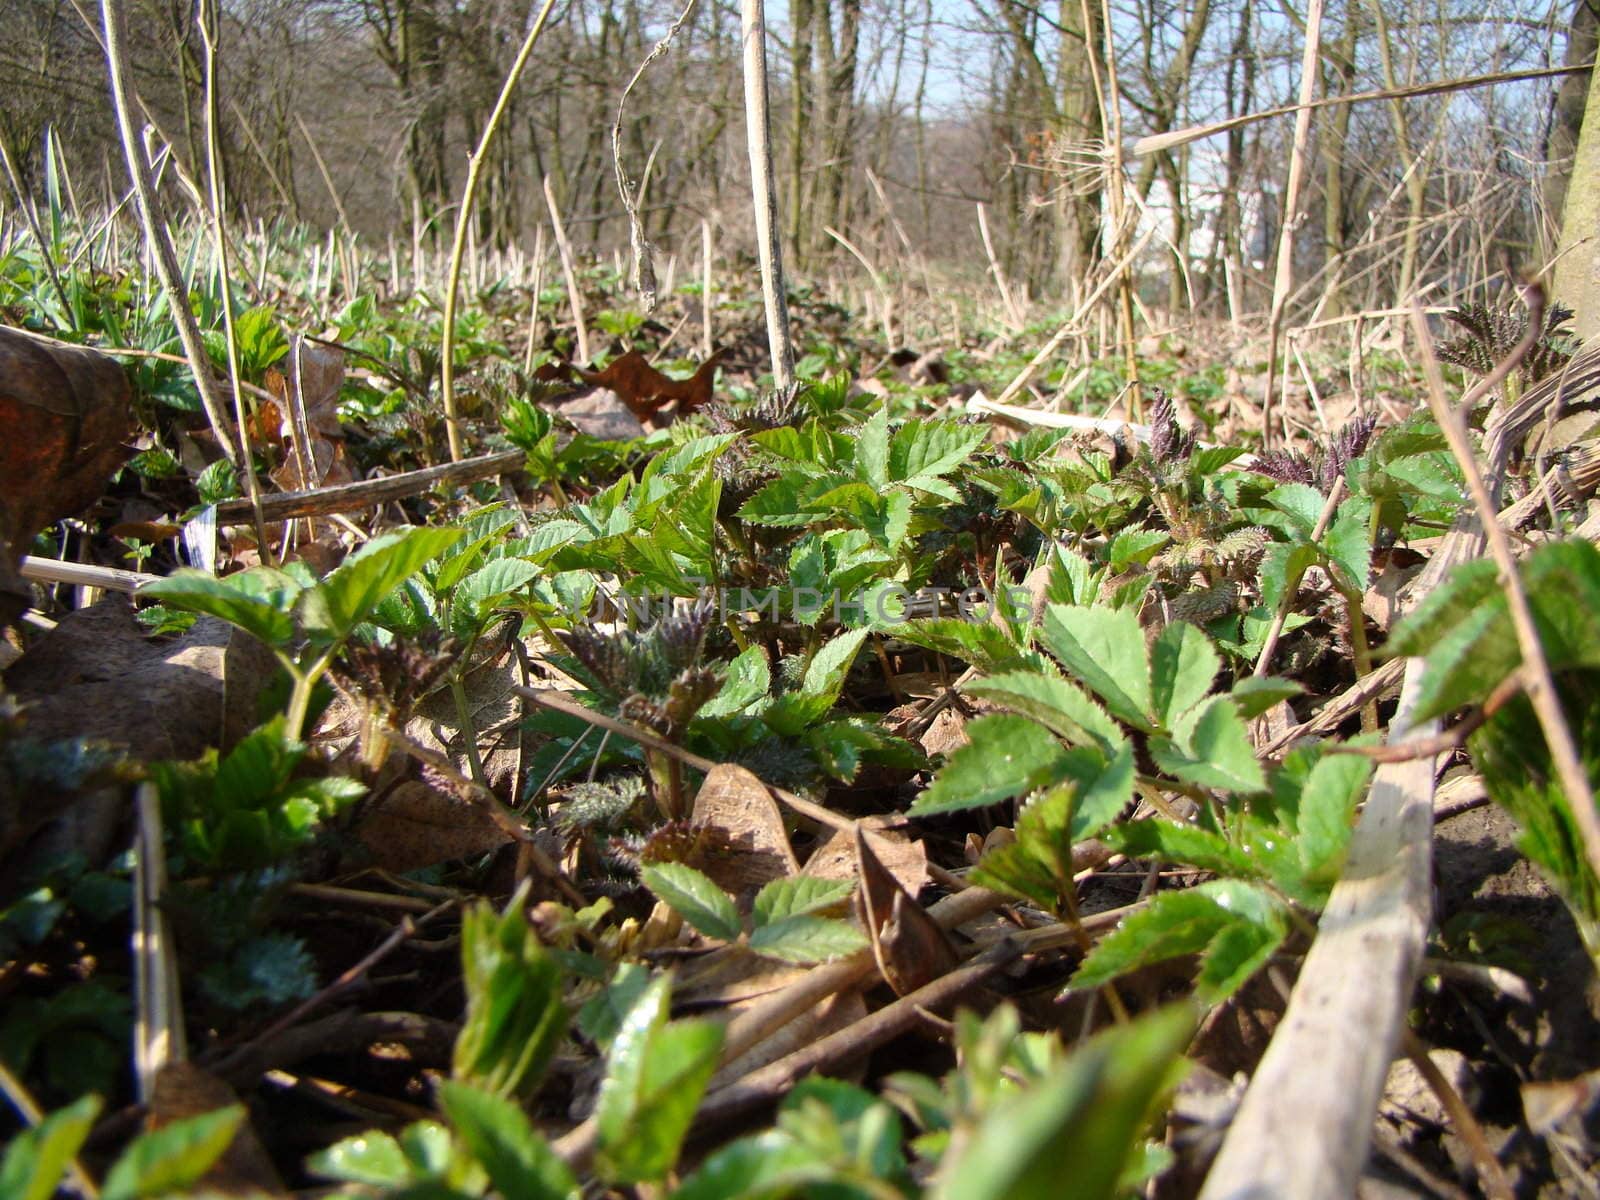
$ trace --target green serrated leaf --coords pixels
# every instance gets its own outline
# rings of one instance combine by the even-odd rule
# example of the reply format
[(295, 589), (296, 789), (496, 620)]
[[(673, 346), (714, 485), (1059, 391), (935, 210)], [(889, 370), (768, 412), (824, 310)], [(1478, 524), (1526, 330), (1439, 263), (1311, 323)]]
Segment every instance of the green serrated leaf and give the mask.
[(456, 1081), (444, 1081), (438, 1092), (442, 1108), (475, 1160), (482, 1166), (502, 1200), (574, 1200), (582, 1193), (575, 1175), (536, 1130), (518, 1105)]
[(1408, 485), (1424, 495), (1453, 504), (1461, 504), (1465, 498), (1459, 469), (1448, 452), (1437, 451), (1430, 453), (1408, 455), (1389, 462), (1384, 468), (1388, 475)]
[(889, 417), (887, 405), (880, 405), (878, 409), (859, 430), (856, 438), (855, 465), (857, 477), (873, 488), (881, 490), (886, 488), (889, 482), (889, 446), (888, 425)]
[(1268, 503), (1289, 517), (1295, 531), (1300, 537), (1308, 539), (1314, 530), (1328, 499), (1314, 488), (1302, 483), (1286, 483), (1275, 488), (1265, 496)]
[(303, 624), (308, 634), (325, 641), (334, 642), (346, 637), (357, 624), (369, 618), (379, 603), (426, 563), (459, 540), (463, 531), (453, 528), (415, 528), (386, 534), (371, 540), (303, 596), (301, 607)]
[(302, 584), (288, 573), (271, 568), (257, 567), (220, 579), (198, 570), (185, 568), (140, 588), (139, 597), (160, 600), (168, 607), (217, 617), (251, 634), (271, 648), (286, 648), (295, 636), (293, 608), (302, 591)]
[[(1204, 951), (1224, 930), (1241, 923), (1273, 929), (1285, 923), (1283, 905), (1260, 887), (1237, 880), (1216, 880), (1185, 891), (1158, 893), (1145, 909), (1132, 914), (1092, 949), (1068, 984), (1074, 990), (1097, 987), (1130, 972), (1155, 963)], [(1224, 971), (1220, 963), (1214, 986), (1236, 979), (1237, 971)]]
[(836, 636), (816, 652), (807, 666), (801, 685), (802, 695), (826, 698), (830, 709), (842, 689), (847, 673), (869, 632), (864, 629), (857, 629)]
[(953, 421), (918, 420), (909, 421), (895, 432), (889, 451), (889, 476), (896, 480), (912, 482), (920, 478), (943, 476), (959, 466), (986, 440), (987, 432), (983, 426), (962, 425)]
[(1320, 543), (1322, 550), (1344, 576), (1342, 582), (1345, 587), (1359, 591), (1365, 590), (1370, 572), (1371, 542), (1369, 528), (1372, 503), (1364, 497), (1353, 497), (1340, 505), (1335, 518)]
[(186, 1189), (198, 1182), (225, 1152), (245, 1118), (244, 1106), (234, 1105), (196, 1116), (175, 1120), (161, 1128), (139, 1136), (127, 1148), (108, 1172), (101, 1192), (102, 1200), (142, 1200)]
[(598, 1133), (596, 1164), (602, 1176), (613, 1182), (630, 1183), (663, 1178), (676, 1162), (679, 1148), (715, 1066), (722, 1042), (722, 1026), (710, 1021), (688, 1021), (667, 1025), (670, 982), (661, 976), (650, 985), (622, 1023), (607, 1058), (607, 1070), (596, 1105)]
[(909, 811), (912, 815), (923, 816), (981, 807), (1010, 799), (1058, 781), (1066, 752), (1045, 727), (1025, 717), (1003, 714), (982, 716), (968, 725), (969, 744), (956, 750), (928, 789), (919, 796)]
[(1146, 564), (1164, 546), (1171, 541), (1171, 534), (1165, 531), (1139, 528), (1121, 530), (1112, 541), (1108, 549), (1108, 563), (1112, 571), (1120, 574), (1132, 566)]
[(1262, 607), (1274, 612), (1281, 603), (1286, 592), (1297, 587), (1306, 570), (1317, 563), (1317, 548), (1308, 542), (1274, 543), (1267, 547), (1260, 564), (1259, 573)]
[(651, 982), (650, 970), (639, 964), (626, 962), (619, 965), (607, 985), (586, 1003), (579, 1012), (578, 1023), (583, 1034), (603, 1048), (609, 1047), (627, 1014)]
[(929, 1200), (1110, 1200), (1121, 1193), (1119, 1186), (1130, 1165), (1141, 1155), (1143, 1134), (1158, 1096), (1178, 1081), (1180, 1056), (1193, 1031), (1193, 1016), (1179, 1005), (1092, 1038), (1042, 1080), (990, 1108), (957, 1155), (942, 1164)]
[(412, 1168), (400, 1144), (392, 1135), (376, 1130), (368, 1131), (346, 1138), (312, 1155), (307, 1161), (307, 1168), (318, 1176), (338, 1181), (382, 1187), (388, 1186), (399, 1187), (412, 1179)]
[(756, 929), (750, 939), (750, 949), (761, 956), (795, 964), (815, 964), (849, 956), (867, 947), (868, 940), (862, 931), (846, 921), (807, 915), (796, 915), (775, 920)]
[[(1482, 560), (1459, 567), (1396, 631), (1389, 644), (1397, 653), (1425, 655), (1426, 668), (1415, 702), (1414, 719), (1423, 720), (1482, 699), (1521, 663), (1521, 654), (1504, 593), (1494, 575), (1493, 564)], [(1581, 538), (1540, 545), (1520, 566), (1529, 605), (1551, 670), (1600, 667), (1600, 550)]]
[(526, 586), (541, 574), (541, 568), (523, 558), (496, 559), (466, 577), (454, 593), (453, 600), (455, 635), (464, 638), (470, 636), (486, 621), (496, 606), (508, 596)]
[(818, 1158), (815, 1149), (797, 1141), (785, 1131), (774, 1129), (732, 1142), (708, 1156), (672, 1196), (672, 1200), (768, 1200), (806, 1195), (808, 1186), (833, 1184), (836, 1174), (832, 1165)]
[(1253, 792), (1266, 790), (1266, 779), (1249, 738), (1246, 726), (1228, 696), (1217, 696), (1186, 712), (1179, 720), (1172, 739), (1156, 738), (1150, 744), (1151, 752), (1160, 768), (1180, 779), (1204, 787), (1233, 792)]
[(753, 901), (753, 924), (758, 929), (789, 917), (812, 914), (843, 903), (855, 889), (851, 880), (824, 879), (810, 876), (792, 876), (773, 880), (762, 888)]
[(911, 621), (896, 627), (895, 636), (900, 640), (963, 660), (991, 675), (1015, 669), (1025, 664), (1028, 654), (1010, 639), (1004, 631), (987, 622), (973, 622), (952, 618), (934, 618)]
[(972, 695), (989, 699), (1042, 724), (1063, 738), (1077, 745), (1095, 745), (1109, 751), (1126, 740), (1122, 731), (1100, 705), (1075, 684), (1052, 672), (1036, 671), (1013, 671), (998, 673), (974, 681), (964, 689)]
[(1221, 665), (1221, 659), (1203, 632), (1186, 621), (1173, 621), (1163, 628), (1150, 650), (1150, 667), (1155, 713), (1164, 727), (1170, 729), (1181, 714), (1200, 702), (1210, 691)]
[(1051, 603), (1046, 610), (1043, 625), (1045, 643), (1070, 673), (1096, 692), (1113, 715), (1144, 731), (1152, 730), (1154, 716), (1149, 659), (1143, 632), (1133, 611), (1093, 607), (1077, 607)]
[(1354, 815), (1372, 771), (1371, 761), (1359, 755), (1327, 754), (1320, 758), (1309, 773), (1299, 799), (1297, 821), (1299, 855), (1306, 877), (1332, 885), (1341, 867), (1354, 825)]
[(699, 710), (699, 718), (715, 718), (733, 716), (768, 696), (771, 686), (770, 669), (766, 648), (754, 644), (736, 656), (728, 666), (726, 677), (717, 695)]
[(562, 1000), (561, 971), (523, 914), (529, 884), (524, 884), (513, 896), (504, 913), (497, 913), (486, 903), (474, 904), (464, 914), (461, 933), (461, 951), (467, 1008), (452, 1059), (452, 1076), (498, 1095), (517, 1098), (533, 1092), (567, 1028), (567, 1012)]
[(1240, 921), (1221, 929), (1205, 951), (1196, 983), (1199, 999), (1209, 1004), (1219, 1004), (1230, 996), (1268, 962), (1287, 937), (1288, 921), (1281, 919), (1264, 924)]
[(1261, 715), (1281, 702), (1303, 693), (1303, 688), (1298, 682), (1273, 676), (1251, 676), (1238, 681), (1229, 694), (1244, 719), (1249, 720)]
[(641, 879), (659, 899), (665, 902), (697, 931), (707, 936), (730, 942), (738, 940), (742, 931), (737, 911), (731, 898), (704, 874), (686, 865), (678, 863), (662, 863), (644, 866), (641, 870)]
[(1219, 834), (1191, 825), (1178, 824), (1161, 818), (1134, 821), (1108, 830), (1105, 835), (1106, 842), (1133, 858), (1153, 858), (1168, 863), (1193, 866), (1223, 875), (1246, 877), (1256, 874), (1249, 858)]
[(1060, 903), (1060, 883), (1053, 864), (1037, 853), (1035, 848), (1017, 841), (988, 850), (971, 871), (969, 877), (971, 883), (1010, 895), (1034, 904), (1047, 912), (1054, 912)]
[[(1472, 757), (1492, 798), (1510, 814), (1520, 828), (1516, 846), (1538, 867), (1566, 902), (1592, 959), (1600, 964), (1600, 881), (1587, 859), (1578, 822), (1552, 760), (1536, 714), (1526, 696), (1519, 696), (1496, 712), (1469, 740)], [(1586, 772), (1594, 778), (1600, 763), (1600, 692), (1595, 671), (1584, 671), (1558, 680), (1559, 698), (1568, 717)]]
[(1075, 842), (1095, 836), (1118, 817), (1133, 797), (1136, 773), (1132, 742), (1125, 739), (1118, 744), (1109, 760), (1097, 753), (1076, 750), (1069, 752), (1064, 763), (1064, 771), (1078, 782), (1078, 792), (1073, 805), (1070, 832), (1071, 840)]

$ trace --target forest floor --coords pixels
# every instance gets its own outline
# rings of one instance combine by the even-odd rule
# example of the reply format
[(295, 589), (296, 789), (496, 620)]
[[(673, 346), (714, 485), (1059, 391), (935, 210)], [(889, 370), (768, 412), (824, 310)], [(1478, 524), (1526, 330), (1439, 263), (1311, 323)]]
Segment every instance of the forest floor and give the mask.
[[(1398, 647), (1427, 661), (1422, 706), (1466, 725), (1438, 755), (1431, 933), (1408, 1024), (1477, 1122), (1469, 1130), (1404, 1056), (1390, 1073), (1361, 1194), (1597, 1196), (1600, 993), (1592, 957), (1596, 889), (1523, 699), (1499, 697), (1493, 601), (1456, 587), (1409, 636), (1394, 616), (1467, 501), (1462, 475), (1432, 417), (1416, 350), (1393, 331), (1362, 350), (1313, 347), (1276, 408), (1277, 451), (1260, 447), (1265, 346), (1257, 328), (1202, 325), (1141, 341), (1133, 389), (1126, 357), (1048, 363), (1014, 401), (1037, 419), (986, 409), (1054, 331), (1049, 322), (999, 335), (980, 320), (906, 347), (812, 289), (792, 297), (803, 388), (773, 394), (757, 296), (723, 290), (713, 364), (697, 348), (701, 299), (685, 287), (643, 321), (603, 272), (587, 278), (595, 351), (578, 365), (565, 293), (492, 289), (462, 317), (455, 367), (466, 457), (503, 454), (477, 473), (446, 466), (434, 309), (368, 292), (333, 306), (293, 276), (266, 285), (233, 334), (263, 496), (309, 493), (255, 527), (242, 478), (227, 467), (149, 281), (131, 273), (74, 278), (72, 321), (16, 251), (0, 260), (6, 323), (117, 355), (131, 392), (57, 343), (4, 342), (0, 399), (10, 432), (0, 484), (29, 611), (7, 633), (0, 743), (0, 1054), (8, 1095), (54, 1113), (96, 1094), (56, 1159), (17, 1137), (0, 1168), (34, 1180), (75, 1156), (110, 1196), (231, 1186), (267, 1194), (567, 1195), (575, 1185), (635, 1196), (1044, 1196), (1040, 1162), (1098, 1162), (1079, 1195), (1192, 1196), (1272, 1035), (1342, 866), (1401, 677), (1364, 696)], [(1600, 578), (1551, 533), (1586, 519), (1585, 428), (1563, 443), (1578, 481), (1519, 530), (1536, 604)], [(1571, 720), (1588, 755), (1592, 661), (1551, 651)], [(197, 295), (215, 365), (228, 368), (220, 304)], [(1529, 491), (1532, 455), (1511, 472), (1507, 505)], [(84, 587), (48, 560), (102, 568)], [(1542, 343), (1558, 367), (1573, 356), (1559, 330)], [(1519, 833), (1540, 803), (1555, 831)]]

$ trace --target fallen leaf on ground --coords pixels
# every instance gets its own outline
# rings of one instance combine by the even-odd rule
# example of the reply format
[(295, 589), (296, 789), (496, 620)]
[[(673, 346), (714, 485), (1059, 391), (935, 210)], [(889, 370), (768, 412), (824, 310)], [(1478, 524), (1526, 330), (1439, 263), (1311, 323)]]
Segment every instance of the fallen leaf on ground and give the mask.
[(711, 401), (714, 376), (723, 352), (715, 352), (701, 364), (689, 379), (674, 380), (655, 368), (636, 350), (629, 350), (598, 372), (574, 366), (574, 370), (585, 382), (611, 390), (639, 421), (646, 421), (670, 403), (676, 402), (678, 414), (694, 412)]
[(15, 619), (28, 605), (31, 591), (15, 570), (35, 534), (56, 519), (78, 513), (99, 500), (107, 479), (130, 455), (126, 442), (131, 430), (130, 384), (119, 363), (91, 349), (43, 340), (0, 325), (0, 426), (8, 434), (0, 443), (0, 627)]

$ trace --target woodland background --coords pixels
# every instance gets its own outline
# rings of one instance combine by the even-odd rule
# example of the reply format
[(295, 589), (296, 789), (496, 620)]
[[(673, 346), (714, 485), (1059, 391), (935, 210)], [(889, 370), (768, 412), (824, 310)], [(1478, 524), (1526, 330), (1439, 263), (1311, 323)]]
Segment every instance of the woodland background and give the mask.
[[(1301, 9), (1253, 0), (1022, 3), (1013, 0), (795, 0), (770, 11), (776, 152), (788, 266), (802, 275), (861, 274), (829, 229), (841, 232), (877, 267), (915, 256), (929, 292), (983, 280), (986, 262), (976, 205), (984, 204), (994, 252), (1017, 303), (1077, 296), (1121, 229), (1156, 229), (1139, 261), (1143, 302), (1200, 316), (1259, 311), (1269, 295), (1292, 122), (1273, 120), (1130, 160), (1115, 185), (1104, 165), (1109, 145), (1293, 102), (1305, 29)], [(246, 219), (344, 228), (408, 267), (449, 237), (467, 160), (536, 6), (492, 0), (266, 0), (225, 5), (220, 110), (231, 205)], [(1309, 318), (1387, 307), (1419, 290), (1424, 300), (1475, 299), (1505, 263), (1542, 264), (1552, 253), (1589, 80), (1577, 73), (1407, 100), (1327, 108), (1314, 120), (1311, 167), (1296, 211), (1295, 274)], [(545, 213), (540, 180), (548, 176), (577, 247), (605, 256), (628, 242), (607, 135), (625, 82), (676, 17), (684, 20), (671, 53), (646, 72), (621, 118), (626, 170), (645, 179), (645, 231), (666, 253), (698, 254), (702, 220), (712, 223), (721, 249), (752, 246), (740, 94), (738, 8), (724, 0), (679, 5), (642, 0), (571, 0), (558, 5), (491, 149), (473, 233), (480, 247), (530, 250)], [(1591, 61), (1597, 44), (1594, 0), (1338, 2), (1324, 16), (1317, 95), (1325, 96)], [(0, 137), (25, 186), (37, 189), (42, 131), (54, 127), (78, 185), (120, 198), (125, 185), (93, 11), (61, 0), (0, 2)], [(202, 47), (196, 3), (136, 0), (129, 11), (137, 91), (191, 178), (204, 177)]]

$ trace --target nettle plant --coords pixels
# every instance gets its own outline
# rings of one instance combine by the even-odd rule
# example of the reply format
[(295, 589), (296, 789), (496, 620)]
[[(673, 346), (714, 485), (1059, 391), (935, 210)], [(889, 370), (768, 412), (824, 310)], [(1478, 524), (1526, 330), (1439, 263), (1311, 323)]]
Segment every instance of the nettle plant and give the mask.
[[(970, 744), (956, 751), (911, 809), (912, 815), (936, 816), (1019, 799), (1014, 840), (983, 855), (973, 879), (1071, 920), (1075, 913), (1072, 846), (1096, 836), (1130, 855), (1216, 872), (1221, 878), (1184, 891), (1161, 892), (1094, 948), (1069, 984), (1073, 988), (1097, 986), (1150, 963), (1200, 953), (1199, 994), (1212, 1002), (1226, 998), (1269, 959), (1305, 914), (1319, 910), (1338, 875), (1370, 766), (1361, 758), (1300, 749), (1276, 767), (1257, 760), (1246, 721), (1301, 689), (1290, 681), (1250, 677), (1217, 691), (1222, 658), (1200, 628), (1174, 621), (1149, 640), (1132, 610), (1055, 603), (1047, 606), (1033, 645), (1000, 655), (1001, 641), (983, 627), (946, 624), (930, 632), (968, 644), (970, 657), (989, 671), (964, 689), (1009, 711), (976, 718), (968, 727)], [(1143, 799), (1160, 815), (1118, 823), (1136, 799)]]
[[(1600, 880), (1586, 855), (1581, 827), (1554, 767), (1543, 730), (1524, 691), (1526, 677), (1513, 696), (1493, 709), (1467, 743), (1490, 795), (1520, 826), (1518, 846), (1545, 874), (1570, 909), (1590, 956), (1600, 963)], [(1428, 720), (1468, 706), (1486, 710), (1491, 696), (1525, 668), (1502, 583), (1493, 560), (1481, 559), (1461, 565), (1398, 626), (1387, 648), (1395, 654), (1424, 657), (1425, 668), (1412, 713), (1416, 721)], [(1600, 776), (1600, 552), (1587, 540), (1571, 539), (1538, 546), (1519, 567), (1539, 637), (1587, 776)]]
[(459, 528), (413, 528), (373, 538), (320, 581), (303, 563), (290, 563), (281, 568), (259, 566), (221, 578), (187, 568), (140, 588), (140, 597), (157, 600), (169, 608), (217, 617), (251, 634), (270, 649), (291, 680), (283, 736), (297, 741), (304, 731), (315, 687), (345, 644), (390, 593), (431, 558), (450, 548), (463, 534)]

